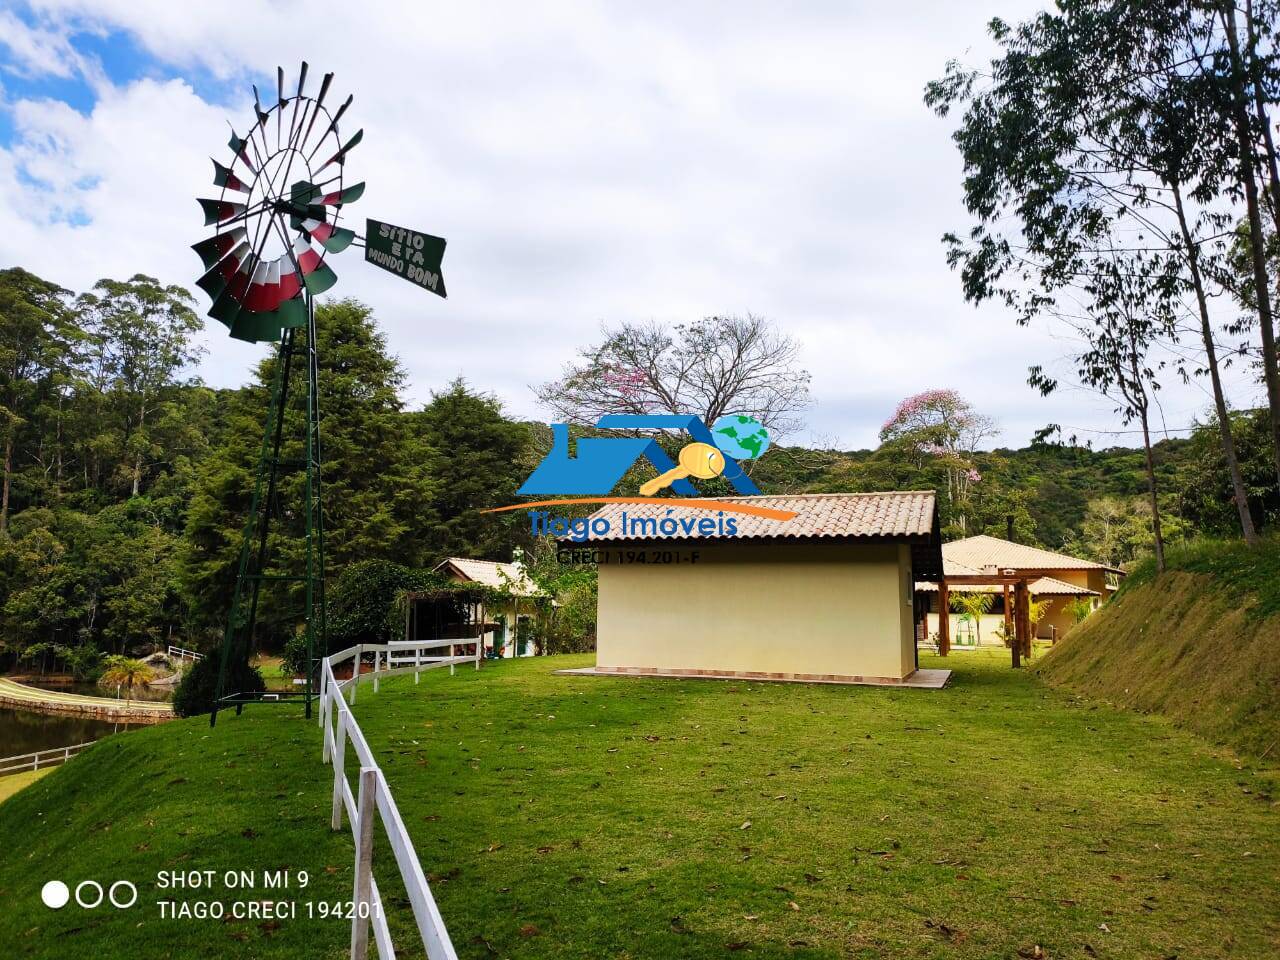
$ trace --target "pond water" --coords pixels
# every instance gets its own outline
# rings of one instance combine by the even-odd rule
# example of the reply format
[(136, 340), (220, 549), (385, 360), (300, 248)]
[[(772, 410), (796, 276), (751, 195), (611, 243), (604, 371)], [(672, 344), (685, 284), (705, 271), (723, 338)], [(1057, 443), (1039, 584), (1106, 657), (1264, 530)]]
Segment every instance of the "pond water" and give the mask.
[(7, 757), (95, 740), (115, 732), (131, 729), (136, 725), (75, 716), (46, 714), (0, 707), (0, 757)]
[[(20, 682), (29, 686), (69, 693), (112, 699), (117, 699), (115, 689), (101, 686), (94, 682), (42, 677), (23, 677)], [(124, 700), (167, 701), (173, 699), (174, 685), (150, 685), (136, 688), (127, 692), (122, 690), (119, 699)]]

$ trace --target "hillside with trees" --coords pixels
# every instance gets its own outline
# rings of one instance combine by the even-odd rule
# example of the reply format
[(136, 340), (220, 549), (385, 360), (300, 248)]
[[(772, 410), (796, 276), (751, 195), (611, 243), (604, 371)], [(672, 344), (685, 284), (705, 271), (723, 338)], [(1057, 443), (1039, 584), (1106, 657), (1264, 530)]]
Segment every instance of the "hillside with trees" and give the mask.
[[(221, 636), (277, 358), (268, 350), (243, 388), (212, 390), (191, 375), (196, 324), (187, 292), (143, 276), (103, 282), (81, 297), (16, 268), (0, 272), (0, 409), (5, 453), (0, 531), (0, 647), (4, 665), (50, 666), (93, 677), (111, 655), (135, 654), (168, 642), (209, 650)], [(594, 574), (560, 566), (548, 544), (532, 541), (522, 513), (482, 514), (483, 508), (516, 502), (516, 489), (551, 445), (548, 425), (514, 418), (492, 397), (460, 380), (441, 385), (419, 410), (402, 403), (405, 379), (368, 306), (342, 299), (317, 308), (325, 461), (324, 487), (330, 602), (338, 611), (359, 603), (373, 570), (386, 582), (411, 582), (448, 554), (508, 561), (522, 547), (534, 574), (560, 602), (558, 649), (590, 642), (594, 625)], [(928, 390), (889, 409), (876, 449), (844, 451), (778, 443), (750, 468), (760, 487), (770, 493), (935, 489), (947, 538), (987, 533), (1069, 551), (1121, 566), (1153, 551), (1148, 460), (1140, 448), (1095, 449), (1047, 436), (1022, 449), (989, 448), (998, 426), (954, 390)], [(580, 433), (601, 413), (695, 409), (710, 419), (725, 409), (753, 413), (776, 430), (800, 424), (810, 397), (796, 344), (759, 317), (708, 317), (671, 333), (621, 324), (540, 393), (564, 398), (548, 414), (568, 416)], [(1188, 438), (1153, 441), (1151, 451), (1166, 539), (1228, 534), (1238, 521), (1215, 424), (1209, 420)], [(1280, 507), (1270, 476), (1267, 411), (1233, 413), (1232, 428), (1256, 526), (1274, 526)], [(282, 652), (296, 632), (301, 603), (297, 585), (263, 584), (258, 645)], [(300, 451), (285, 445), (279, 489), (282, 504), (297, 499)], [(269, 546), (284, 562), (300, 548), (287, 511)], [(293, 377), (286, 422), (304, 417), (301, 377)], [(721, 480), (703, 485), (708, 495), (731, 493)]]

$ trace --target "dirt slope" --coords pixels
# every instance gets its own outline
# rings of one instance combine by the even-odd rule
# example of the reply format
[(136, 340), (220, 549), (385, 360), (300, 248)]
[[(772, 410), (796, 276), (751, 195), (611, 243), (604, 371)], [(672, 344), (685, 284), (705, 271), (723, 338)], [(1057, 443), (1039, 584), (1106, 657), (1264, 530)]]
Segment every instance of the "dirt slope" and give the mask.
[(1083, 695), (1144, 712), (1154, 712), (1246, 756), (1261, 757), (1274, 763), (1280, 755), (1280, 615), (1258, 616), (1257, 605), (1212, 574), (1174, 570), (1126, 587), (1108, 605), (1074, 629), (1033, 669), (1049, 683)]

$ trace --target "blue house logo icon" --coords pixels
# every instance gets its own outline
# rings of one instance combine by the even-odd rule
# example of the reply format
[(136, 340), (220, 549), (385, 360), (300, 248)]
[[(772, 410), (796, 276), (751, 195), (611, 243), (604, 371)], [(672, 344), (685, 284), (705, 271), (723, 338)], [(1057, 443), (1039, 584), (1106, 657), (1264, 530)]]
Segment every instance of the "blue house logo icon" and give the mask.
[[(568, 424), (552, 424), (553, 442), (551, 450), (517, 492), (521, 495), (602, 496), (610, 494), (629, 469), (642, 457), (648, 460), (661, 475), (678, 467), (652, 437), (586, 437), (577, 439), (576, 456), (570, 456)], [(699, 417), (692, 415), (633, 415), (615, 414), (601, 417), (596, 424), (596, 428), (620, 430), (653, 429), (677, 429), (686, 431), (695, 442), (715, 447), (722, 452), (725, 466), (722, 474), (740, 495), (758, 495), (761, 491), (742, 470), (737, 460), (724, 451), (724, 443), (717, 444), (716, 436)], [(670, 484), (672, 490), (683, 496), (698, 496), (697, 488), (687, 479), (681, 477)]]

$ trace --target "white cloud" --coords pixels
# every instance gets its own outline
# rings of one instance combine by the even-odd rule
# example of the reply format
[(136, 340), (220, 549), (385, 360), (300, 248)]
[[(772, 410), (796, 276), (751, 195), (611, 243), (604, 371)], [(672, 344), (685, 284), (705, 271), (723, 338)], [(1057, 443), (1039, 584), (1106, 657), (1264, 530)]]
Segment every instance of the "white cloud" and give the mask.
[(10, 56), (10, 67), (25, 75), (50, 75), (68, 79), (80, 71), (81, 60), (64, 33), (57, 31), (29, 25), (10, 10), (0, 10), (0, 45), (6, 49)]
[[(960, 201), (960, 165), (945, 123), (921, 105), (922, 85), (981, 39), (986, 17), (961, 4), (917, 4), (914, 10), (759, 4), (527, 4), (502, 6), (242, 2), (234, 7), (117, 0), (45, 0), (34, 5), (47, 34), (16, 40), (30, 69), (56, 73), (73, 61), (50, 30), (127, 30), (136, 44), (183, 75), (196, 70), (244, 88), (234, 104), (208, 104), (187, 83), (143, 80), (117, 87), (102, 81), (91, 115), (33, 100), (12, 104), (17, 140), (0, 154), (0, 262), (16, 262), (80, 290), (104, 276), (143, 272), (190, 285), (199, 269), (188, 245), (205, 236), (193, 197), (210, 193), (208, 156), (225, 157), (226, 119), (243, 129), (252, 114), (248, 85), (284, 63), (291, 84), (301, 57), (310, 60), (314, 85), (324, 70), (336, 71), (335, 94), (356, 93), (347, 129), (366, 128), (348, 171), (370, 185), (351, 216), (372, 216), (446, 236), (447, 303), (361, 262), (355, 250), (333, 259), (341, 293), (372, 303), (408, 371), (415, 403), (458, 373), (503, 397), (518, 414), (538, 414), (526, 385), (548, 379), (607, 319), (687, 320), (706, 313), (750, 310), (771, 316), (804, 343), (818, 404), (809, 413), (813, 432), (866, 446), (897, 398), (931, 386), (955, 386), (1005, 423), (1007, 442), (1020, 443), (1046, 421), (1098, 428), (1113, 426), (1107, 403), (1072, 395), (1043, 401), (1024, 385), (1026, 366), (1062, 350), (1044, 333), (1018, 330), (999, 308), (969, 308), (944, 262), (939, 236), (967, 223)], [(260, 349), (229, 341), (214, 323), (201, 373), (214, 385), (242, 383)], [(1173, 387), (1165, 398), (1179, 426), (1205, 405), (1201, 393)], [(999, 12), (1015, 19), (1033, 7), (1021, 0)]]

